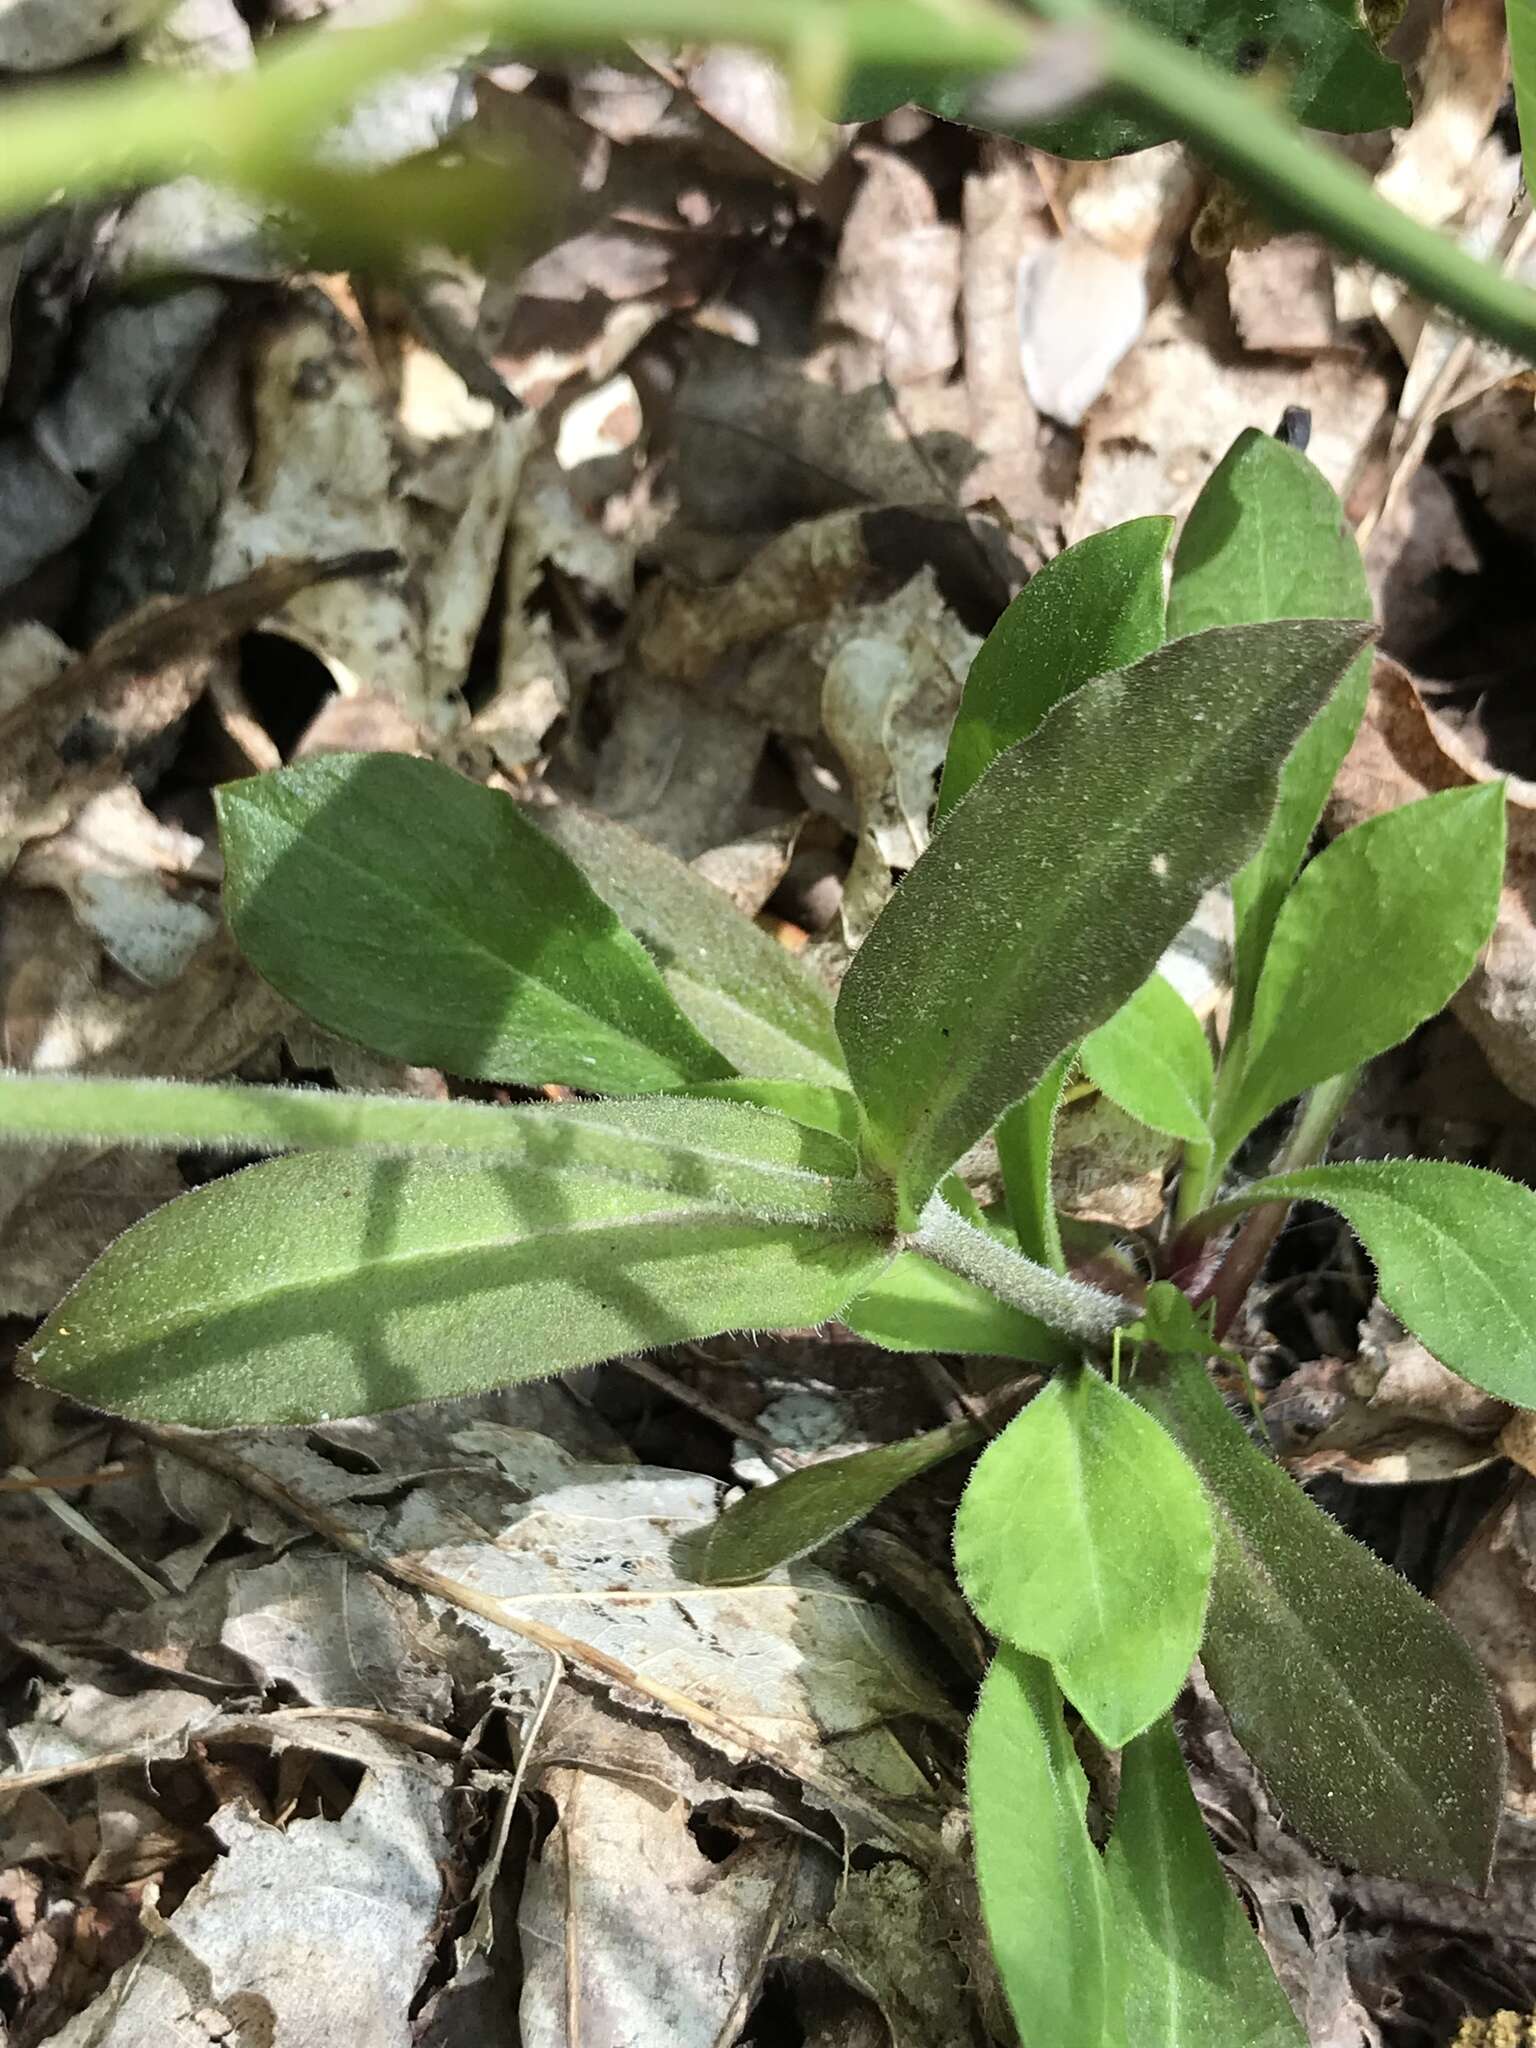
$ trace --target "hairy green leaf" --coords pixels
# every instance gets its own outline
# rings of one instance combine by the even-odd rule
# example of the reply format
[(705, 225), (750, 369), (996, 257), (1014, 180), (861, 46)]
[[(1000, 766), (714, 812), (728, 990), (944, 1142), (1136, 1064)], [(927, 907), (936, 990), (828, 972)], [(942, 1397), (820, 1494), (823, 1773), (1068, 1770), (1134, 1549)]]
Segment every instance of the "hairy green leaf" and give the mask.
[(1160, 973), (1154, 973), (1118, 1011), (1084, 1041), (1078, 1057), (1092, 1082), (1122, 1109), (1148, 1127), (1194, 1143), (1206, 1141), (1214, 1086), (1214, 1068), (1206, 1032), (1185, 1000)]
[(1076, 1055), (1071, 1047), (1057, 1056), (1027, 1095), (1004, 1114), (997, 1127), (996, 1146), (1006, 1194), (1009, 1219), (1021, 1251), (1036, 1262), (1063, 1272), (1067, 1269), (1054, 1197), (1052, 1170), (1056, 1122), (1066, 1082)]
[(767, 1486), (755, 1488), (736, 1501), (688, 1547), (688, 1569), (704, 1583), (727, 1584), (753, 1580), (824, 1545), (862, 1519), (900, 1486), (976, 1442), (981, 1432), (977, 1425), (957, 1422), (909, 1439), (810, 1464)]
[(529, 812), (535, 824), (575, 861), (598, 894), (652, 955), (673, 998), (699, 1031), (746, 1076), (847, 1087), (847, 1076), (835, 1031), (830, 994), (782, 947), (739, 911), (724, 893), (684, 863), (620, 824), (570, 805)]
[(1060, 1697), (1045, 1664), (1004, 1646), (989, 1669), (970, 1730), (968, 1776), (978, 1888), (994, 1955), (1025, 2048), (1130, 2048), (1123, 2027), (1123, 1969), (1104, 1866), (1086, 1827), (1087, 1781), (1064, 1725)]
[(982, 1453), (965, 1491), (955, 1525), (955, 1559), (962, 1588), (986, 1626), (1003, 1640), (1049, 1663), (1059, 1685), (1103, 1743), (1120, 1748), (1171, 1707), (1198, 1652), (1212, 1565), (1212, 1517), (1198, 1478), (1165, 1430), (1089, 1368), (1060, 1373)]
[(897, 1256), (874, 1281), (843, 1309), (841, 1319), (860, 1336), (894, 1351), (943, 1352), (1016, 1358), (1030, 1363), (1063, 1364), (1076, 1357), (1075, 1347), (1039, 1319), (1007, 1304), (965, 1278), (940, 1267), (917, 1252), (904, 1252)]
[(1104, 1861), (1125, 1963), (1127, 2040), (1140, 2048), (1307, 2048), (1307, 2041), (1211, 1845), (1192, 1793), (1171, 1719), (1164, 1716), (1123, 1753), (1115, 1826)]
[(860, 1134), (858, 1103), (847, 1089), (798, 1081), (737, 1079), (725, 1081), (691, 1084), (686, 1093), (690, 1098), (731, 1101), (761, 1106), (814, 1129), (827, 1131), (857, 1148)]
[(223, 787), (216, 797), (226, 865), (225, 910), (240, 947), (269, 982), (322, 1025), (385, 1054), (471, 1076), (529, 1083), (557, 1082), (590, 1091), (645, 1092), (728, 1075), (731, 1067), (682, 1015), (648, 956), (567, 859), (511, 799), (437, 765), (408, 756), (336, 754)]
[[(1169, 606), (1170, 630), (1176, 634), (1283, 617), (1370, 618), (1371, 601), (1358, 549), (1334, 491), (1305, 455), (1251, 428), (1240, 434), (1197, 498), (1175, 552)], [(1244, 1027), (1263, 958), (1286, 892), (1305, 856), (1324, 804), (1361, 720), (1370, 684), (1370, 656), (1362, 655), (1348, 670), (1329, 702), (1293, 750), (1283, 770), (1275, 809), (1260, 850), (1233, 882), (1236, 934), (1234, 969), (1236, 1024)]]
[(1061, 552), (1035, 574), (1003, 613), (972, 663), (947, 751), (937, 808), (941, 819), (1005, 749), (1032, 735), (1059, 701), (1086, 682), (1134, 662), (1163, 643), (1165, 626), (1164, 559), (1174, 522), (1161, 516), (1133, 520), (1098, 533)]
[[(289, 1156), (210, 1184), (158, 1210), (109, 1247), (31, 1342), (28, 1370), (46, 1385), (92, 1405), (151, 1420), (215, 1427), (304, 1422), (468, 1393), (726, 1329), (811, 1325), (832, 1315), (880, 1269), (887, 1242), (872, 1229), (850, 1226), (861, 1183), (823, 1172), (822, 1148), (838, 1141), (738, 1106), (664, 1102), (643, 1105), (648, 1111), (693, 1111), (759, 1126), (733, 1147), (661, 1139), (647, 1150), (639, 1129), (588, 1132), (597, 1167), (574, 1137), (548, 1141), (575, 1164), (451, 1164), (328, 1153)], [(595, 1104), (605, 1114), (637, 1105)]]
[(1220, 1149), (1224, 1155), (1272, 1109), (1334, 1075), (1346, 1072), (1397, 1044), (1445, 1005), (1470, 973), (1493, 928), (1503, 881), (1505, 827), (1502, 783), (1447, 790), (1378, 816), (1339, 837), (1305, 868), (1282, 906), (1264, 959), (1240, 1074), (1221, 1112)]
[[(1219, 0), (1137, 0), (1129, 12), (1224, 70), (1243, 76), (1268, 65), (1285, 81), (1292, 113), (1306, 126), (1351, 133), (1407, 124), (1412, 113), (1399, 69), (1381, 55), (1357, 12), (1341, 0), (1285, 0), (1265, 15), (1221, 5)], [(1071, 158), (1104, 158), (1166, 142), (1174, 132), (1165, 122), (1105, 93), (1056, 118), (1019, 120), (975, 112), (986, 77), (945, 63), (940, 44), (930, 65), (864, 65), (855, 72), (845, 92), (839, 116), (846, 121), (869, 121), (910, 100), (950, 119), (975, 121), (1028, 142), (1035, 148)], [(1055, 20), (1072, 21), (1075, 11), (1066, 3), (1039, 10)]]
[(1336, 1210), (1360, 1237), (1377, 1268), (1378, 1289), (1386, 1305), (1444, 1365), (1500, 1399), (1536, 1408), (1536, 1288), (1533, 1284), (1533, 1250), (1536, 1246), (1536, 1193), (1487, 1170), (1451, 1162), (1394, 1160), (1333, 1164), (1267, 1177), (1240, 1190), (1218, 1213), (1279, 1201), (1312, 1200)]
[(1317, 620), (1220, 629), (1175, 642), (1067, 697), (1031, 738), (1007, 750), (950, 813), (858, 952), (841, 988), (836, 1018), (876, 1162), (895, 1179), (906, 1227), (949, 1167), (1038, 1081), (1055, 1055), (1107, 1019), (1143, 982), (1207, 889), (1244, 859), (1260, 837), (1284, 756), (1358, 650), (1368, 630), (1350, 623)]
[(1479, 1888), (1487, 1877), (1502, 1806), (1505, 1753), (1498, 1715), (1477, 1659), (1437, 1610), (1317, 1509), (1231, 1415), (1198, 1360), (1178, 1359), (1137, 1381), (1137, 1394), (1178, 1441), (1204, 1480), (1216, 1514), (1216, 1569), (1200, 1659), (1237, 1735), (1263, 1774), (1288, 1820), (1327, 1855), (1363, 1870), (1415, 1882)]

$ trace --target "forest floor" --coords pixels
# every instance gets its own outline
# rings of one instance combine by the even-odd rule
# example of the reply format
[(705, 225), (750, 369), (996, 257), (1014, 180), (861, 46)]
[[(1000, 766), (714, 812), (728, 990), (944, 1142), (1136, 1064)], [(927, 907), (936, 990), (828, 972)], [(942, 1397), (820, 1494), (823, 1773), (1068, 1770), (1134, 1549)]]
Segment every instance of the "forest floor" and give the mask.
[[(329, 749), (419, 752), (533, 803), (583, 802), (665, 846), (834, 980), (926, 836), (935, 776), (970, 657), (1014, 591), (1064, 544), (1139, 514), (1181, 515), (1241, 429), (1302, 435), (1361, 542), (1382, 629), (1373, 705), (1330, 808), (1330, 830), (1448, 781), (1511, 775), (1511, 882), (1490, 959), (1452, 1009), (1375, 1069), (1338, 1138), (1345, 1155), (1452, 1157), (1536, 1180), (1536, 722), (1530, 690), (1536, 438), (1530, 373), (1302, 235), (1263, 240), (1179, 146), (1075, 166), (908, 111), (798, 147), (779, 77), (756, 57), (720, 50), (689, 64), (440, 73), (383, 94), (349, 130), (357, 162), (388, 162), (451, 136), (538, 165), (537, 198), (478, 267), (445, 259), (384, 281), (281, 264), (199, 187), (46, 212), (0, 251), (0, 1046), (12, 1067), (448, 1092), (461, 1084), (327, 1038), (260, 981), (221, 928), (214, 786)], [(963, 1471), (905, 1488), (856, 1535), (757, 1586), (705, 1594), (678, 1579), (671, 1545), (734, 1488), (963, 1413), (964, 1366), (882, 1353), (838, 1329), (689, 1347), (475, 1400), (170, 1449), (8, 1377), (0, 1385), (0, 1697), (11, 1755), (0, 1781), (0, 2042), (464, 2047), (622, 2042), (629, 2048), (957, 2048), (1005, 2035), (964, 1869), (960, 1746), (986, 1644), (953, 1588), (947, 1533)], [(1241, 1338), (1279, 1455), (1345, 1524), (1437, 1599), (1487, 1663), (1510, 1739), (1509, 1820), (1487, 1898), (1369, 1880), (1331, 1868), (1282, 1826), (1207, 1695), (1191, 1691), (1180, 1724), (1208, 1823), (1316, 2048), (1424, 2048), (1526, 2037), (1464, 2024), (1536, 2009), (1536, 1434), (1513, 1410), (1456, 1382), (1389, 1319), (1344, 1226), (1308, 1209), (1285, 1234)], [(1386, 194), (1519, 265), (1533, 244), (1508, 102), (1502, 4), (1453, 0), (1405, 25), (1419, 105), (1412, 130), (1350, 144)], [(156, 1205), (238, 1161), (83, 1147), (0, 1157), (0, 1340), (7, 1360), (107, 1242)], [(1065, 1115), (1057, 1196), (1067, 1212), (1132, 1231), (1157, 1213), (1169, 1157), (1091, 1093)], [(253, 8), (193, 0), (218, 62), (248, 62)], [(602, 1656), (661, 1675), (698, 1713), (665, 1711), (601, 1677)], [(104, 7), (59, 6), (60, 65), (97, 53)], [(1219, 902), (1198, 953), (1200, 1004), (1219, 1015), (1226, 963)], [(518, 1630), (530, 1614), (579, 1646), (563, 1658)], [(173, 289), (124, 291), (143, 266), (175, 269)], [(758, 1731), (756, 1750), (721, 1737), (710, 1714)]]

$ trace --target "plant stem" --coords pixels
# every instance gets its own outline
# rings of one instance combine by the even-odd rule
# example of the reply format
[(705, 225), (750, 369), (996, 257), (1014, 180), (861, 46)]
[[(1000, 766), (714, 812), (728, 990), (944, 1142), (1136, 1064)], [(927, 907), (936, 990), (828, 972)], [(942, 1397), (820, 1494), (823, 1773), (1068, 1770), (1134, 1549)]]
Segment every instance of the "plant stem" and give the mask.
[[(1226, 1335), (1265, 1263), (1289, 1216), (1291, 1204), (1267, 1204), (1247, 1210), (1235, 1239), (1195, 1304), (1215, 1302), (1214, 1329), (1218, 1337)], [(1322, 1083), (1307, 1096), (1290, 1135), (1275, 1161), (1275, 1173), (1297, 1171), (1322, 1160), (1339, 1117), (1358, 1083), (1358, 1067)], [(1203, 1235), (1238, 1211), (1231, 1205), (1219, 1204), (1192, 1222), (1191, 1231)]]
[(819, 0), (641, 0), (420, 0), (418, 5), (377, 26), (297, 32), (253, 68), (229, 78), (162, 75), (142, 70), (86, 83), (28, 89), (8, 97), (0, 178), (0, 215), (23, 212), (67, 191), (74, 196), (191, 172), (265, 193), (284, 186), (295, 162), (307, 160), (317, 138), (381, 81), (495, 40), (512, 41), (530, 56), (596, 48), (621, 49), (628, 40), (709, 41), (722, 36), (811, 60), (822, 75), (830, 71), (829, 33), (835, 32), (841, 62), (930, 63), (941, 35), (957, 45), (966, 66), (1005, 70), (1025, 58), (1032, 34), (1027, 24), (980, 0), (848, 0), (836, 10)]
[(937, 1194), (930, 1198), (907, 1245), (1012, 1307), (1083, 1343), (1099, 1345), (1108, 1341), (1117, 1327), (1135, 1321), (1139, 1310), (1125, 1300), (1034, 1263), (966, 1221)]
[(1175, 1233), (1181, 1232), (1189, 1220), (1201, 1210), (1209, 1198), (1215, 1171), (1215, 1149), (1212, 1140), (1186, 1141), (1181, 1164), (1174, 1216)]
[(1188, 143), (1271, 208), (1281, 225), (1311, 228), (1350, 255), (1360, 257), (1527, 358), (1536, 358), (1536, 294), (1432, 228), (1423, 225), (1381, 198), (1362, 171), (1307, 135), (1254, 84), (1233, 80), (1172, 40), (1091, 0), (1029, 0), (1031, 10), (1055, 22), (1088, 24), (1099, 32), (1105, 77), (1117, 92), (1159, 116)]
[(522, 1121), (490, 1105), (442, 1102), (388, 1094), (360, 1094), (239, 1084), (199, 1084), (141, 1079), (64, 1077), (0, 1072), (0, 1144), (75, 1143), (127, 1144), (265, 1152), (358, 1146), (403, 1151), (430, 1149), (487, 1154), (525, 1149)]
[[(1029, 22), (984, 0), (735, 0), (727, 10), (720, 0), (425, 0), (389, 21), (364, 28), (299, 32), (247, 73), (220, 80), (132, 72), (123, 77), (21, 91), (8, 99), (0, 214), (23, 213), (66, 191), (77, 196), (190, 172), (266, 195), (287, 192), (323, 130), (384, 79), (498, 38), (533, 55), (620, 46), (629, 39), (712, 40), (723, 34), (779, 52), (796, 74), (828, 81), (849, 63), (986, 76), (1026, 63), (1037, 40)], [(1380, 199), (1363, 173), (1309, 139), (1254, 86), (1231, 79), (1169, 39), (1090, 0), (1031, 0), (1034, 13), (1094, 33), (1106, 86), (1156, 114), (1289, 223), (1305, 226), (1387, 272), (1523, 355), (1536, 359), (1536, 294)]]

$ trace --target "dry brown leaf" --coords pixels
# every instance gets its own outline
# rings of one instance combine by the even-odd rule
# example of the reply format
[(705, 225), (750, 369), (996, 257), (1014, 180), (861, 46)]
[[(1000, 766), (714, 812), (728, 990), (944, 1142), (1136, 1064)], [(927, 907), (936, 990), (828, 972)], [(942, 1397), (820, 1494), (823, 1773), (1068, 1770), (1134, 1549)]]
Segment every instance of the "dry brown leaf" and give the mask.
[(1528, 1820), (1536, 1819), (1536, 1481), (1522, 1472), (1506, 1500), (1490, 1515), (1444, 1576), (1435, 1599), (1455, 1627), (1481, 1658), (1502, 1714), (1511, 1772), (1506, 1796), (1509, 1809)]
[(1345, 489), (1356, 461), (1387, 404), (1387, 383), (1378, 371), (1338, 355), (1320, 355), (1304, 366), (1230, 355), (1208, 337), (1195, 314), (1170, 298), (1155, 310), (1142, 340), (1123, 363), (1085, 427), (1082, 469), (1069, 532), (1073, 540), (1135, 516), (1158, 513), (1182, 516), (1242, 428), (1273, 432), (1287, 407), (1304, 406), (1312, 415), (1311, 458), (1337, 490)]
[(916, 165), (889, 149), (866, 145), (852, 152), (864, 176), (844, 219), (838, 248), (820, 309), (821, 328), (832, 334), (837, 383), (849, 391), (882, 379), (899, 392), (912, 384), (948, 378), (959, 358), (957, 315), (962, 266), (961, 231), (940, 219), (933, 189)]
[(131, 784), (125, 783), (89, 800), (63, 834), (30, 845), (12, 872), (12, 886), (59, 889), (81, 922), (101, 943), (107, 955), (135, 979), (149, 986), (163, 986), (175, 980), (219, 927), (217, 917), (194, 896), (176, 890), (174, 880), (188, 875), (203, 853), (204, 841), (156, 818)]
[(60, 830), (89, 797), (119, 781), (143, 751), (189, 709), (205, 687), (211, 657), (221, 646), (262, 621), (306, 590), (364, 579), (394, 565), (388, 553), (367, 551), (317, 560), (269, 560), (255, 572), (198, 598), (153, 601), (114, 628), (41, 687), (32, 688), (0, 718), (0, 847)]
[(797, 520), (856, 505), (952, 503), (959, 484), (974, 465), (975, 451), (957, 433), (912, 433), (889, 392), (875, 384), (848, 396), (814, 381), (792, 362), (703, 331), (691, 339), (688, 365), (675, 399), (675, 475), (683, 517), (695, 529), (728, 534), (775, 532)]
[(1336, 346), (1339, 338), (1335, 308), (1332, 260), (1325, 246), (1309, 236), (1291, 235), (1272, 238), (1256, 250), (1234, 250), (1227, 262), (1228, 295), (1234, 322), (1246, 347), (1251, 351), (1308, 357)]
[(241, 1804), (223, 1807), (208, 1823), (223, 1852), (168, 1920), (148, 1912), (149, 1942), (124, 1977), (54, 2037), (62, 2048), (90, 2048), (108, 2029), (123, 2040), (154, 2041), (166, 2048), (208, 2048), (209, 2040), (266, 2041), (284, 2048), (409, 2048), (411, 2002), (428, 1964), (443, 1887), (439, 1864), (446, 1854), (447, 1768), (405, 1751), (374, 1759), (355, 1798), (341, 1819), (298, 1819), (279, 1831)]
[(962, 490), (965, 503), (997, 503), (1014, 524), (1034, 528), (1059, 511), (1043, 472), (1045, 452), (1040, 419), (1025, 382), (1019, 348), (1018, 281), (1025, 253), (1042, 239), (1046, 230), (1035, 208), (1036, 184), (1020, 149), (995, 140), (985, 146), (981, 168), (967, 177), (963, 195), (964, 229), (961, 308), (964, 340), (964, 377), (969, 410), (968, 435), (982, 456)]

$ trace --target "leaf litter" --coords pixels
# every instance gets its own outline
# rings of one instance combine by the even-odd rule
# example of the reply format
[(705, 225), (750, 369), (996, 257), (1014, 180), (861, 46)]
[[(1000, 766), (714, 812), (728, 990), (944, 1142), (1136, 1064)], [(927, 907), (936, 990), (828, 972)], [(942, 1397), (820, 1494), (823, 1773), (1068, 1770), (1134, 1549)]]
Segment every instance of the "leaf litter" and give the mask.
[[(0, 250), (5, 405), (0, 457), (0, 1048), (19, 1068), (295, 1080), (449, 1095), (458, 1084), (328, 1040), (261, 985), (219, 929), (212, 785), (326, 748), (418, 751), (544, 806), (592, 807), (689, 863), (832, 982), (926, 836), (931, 784), (969, 656), (1011, 594), (1068, 540), (1143, 512), (1182, 513), (1237, 431), (1300, 417), (1366, 548), (1386, 634), (1366, 726), (1335, 792), (1331, 831), (1425, 792), (1510, 774), (1512, 863), (1494, 946), (1450, 1015), (1379, 1065), (1343, 1136), (1357, 1156), (1418, 1151), (1536, 1174), (1528, 820), (1535, 777), (1512, 564), (1529, 544), (1530, 396), (1518, 367), (1305, 237), (1224, 235), (1225, 199), (1180, 148), (1073, 166), (915, 114), (797, 137), (780, 75), (750, 53), (644, 50), (634, 64), (440, 71), (378, 96), (338, 140), (338, 161), (396, 163), (427, 142), (542, 152), (548, 203), (475, 261), (428, 250), (395, 276), (294, 266), (260, 221), (201, 188), (168, 187), (112, 209), (51, 208)], [(957, 1474), (932, 1473), (830, 1549), (746, 1589), (697, 1586), (678, 1547), (738, 1484), (954, 1419), (955, 1381), (833, 1333), (756, 1345), (737, 1339), (492, 1398), (297, 1434), (153, 1441), (5, 1386), (8, 1768), (0, 1783), (0, 2022), (9, 2040), (319, 2041), (831, 2040), (941, 2047), (1006, 2038), (969, 1888), (957, 1763), (982, 1645), (954, 1594), (945, 1535)], [(1327, 1867), (1283, 1828), (1201, 1688), (1180, 1711), (1206, 1818), (1314, 2042), (1346, 2048), (1481, 2040), (1482, 2016), (1535, 2011), (1529, 1433), (1396, 1334), (1336, 1231), (1304, 1215), (1277, 1252), (1245, 1342), (1280, 1450), (1344, 1520), (1439, 1597), (1489, 1664), (1514, 1757), (1510, 1818), (1487, 1901), (1381, 1885)], [(1382, 191), (1527, 271), (1533, 246), (1505, 123), (1498, 8), (1453, 0), (1423, 34), (1416, 124), (1369, 158)], [(128, 1222), (233, 1160), (73, 1146), (9, 1161), (0, 1196), (0, 1333), (15, 1341)], [(16, 8), (0, 34), (5, 66), (48, 73), (133, 45), (153, 62), (233, 68), (305, 7)], [(1086, 1233), (1133, 1234), (1154, 1216), (1167, 1156), (1086, 1091), (1065, 1107), (1058, 1199)], [(1226, 1000), (1219, 897), (1170, 961), (1208, 1015)], [(147, 265), (172, 276), (159, 298), (120, 289)], [(983, 1147), (966, 1167), (984, 1197), (997, 1171)]]

